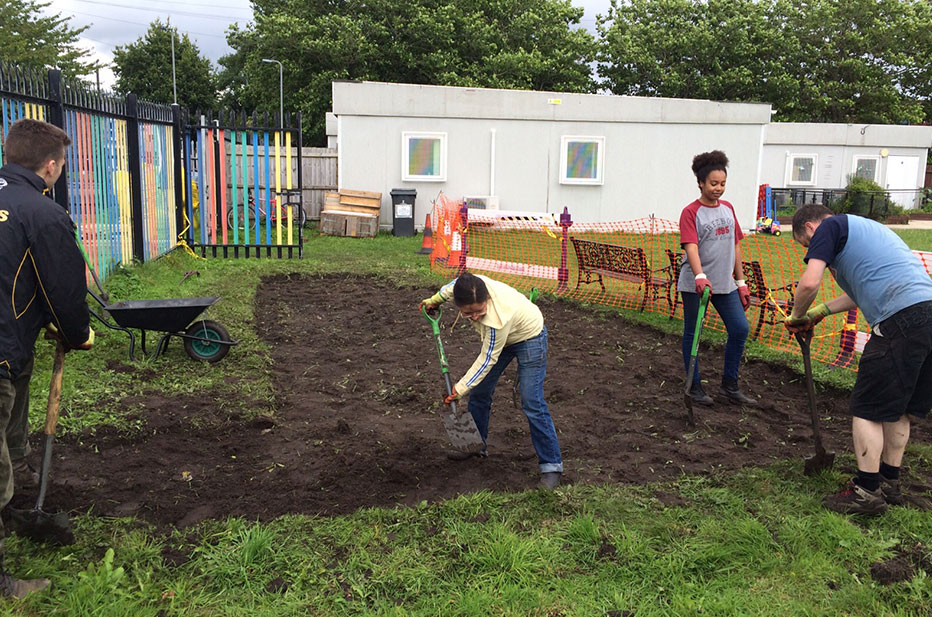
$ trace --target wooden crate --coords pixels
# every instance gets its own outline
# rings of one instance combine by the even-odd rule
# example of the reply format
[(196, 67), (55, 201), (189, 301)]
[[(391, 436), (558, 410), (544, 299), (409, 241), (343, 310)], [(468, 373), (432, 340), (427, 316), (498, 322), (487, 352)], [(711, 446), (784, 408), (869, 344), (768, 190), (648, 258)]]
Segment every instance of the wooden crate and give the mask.
[(379, 228), (379, 217), (376, 215), (353, 212), (337, 211), (321, 212), (320, 225), (320, 233), (325, 235), (355, 237), (375, 237)]
[(329, 210), (338, 209), (340, 201), (339, 193), (327, 192), (325, 195), (323, 210)]
[(381, 193), (375, 192), (347, 189), (340, 189), (339, 194), (339, 203), (342, 205), (369, 208), (373, 213), (377, 213), (381, 206)]

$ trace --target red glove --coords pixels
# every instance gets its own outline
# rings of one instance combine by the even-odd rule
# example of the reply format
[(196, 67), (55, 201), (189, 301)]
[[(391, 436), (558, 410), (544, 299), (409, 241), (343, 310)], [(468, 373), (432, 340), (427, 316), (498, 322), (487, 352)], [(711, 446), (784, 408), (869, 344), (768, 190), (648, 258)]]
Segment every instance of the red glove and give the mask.
[(452, 389), (452, 393), (444, 398), (444, 404), (448, 405), (455, 401), (458, 397), (458, 394), (454, 386)]
[(711, 284), (703, 273), (698, 273), (700, 274), (695, 275), (695, 283), (696, 293), (701, 296), (702, 296), (704, 289), (708, 287), (709, 291), (710, 295), (712, 292)]
[(736, 281), (739, 299), (744, 310), (747, 311), (751, 303), (750, 298), (750, 294), (749, 289), (746, 284), (745, 280), (741, 279)]

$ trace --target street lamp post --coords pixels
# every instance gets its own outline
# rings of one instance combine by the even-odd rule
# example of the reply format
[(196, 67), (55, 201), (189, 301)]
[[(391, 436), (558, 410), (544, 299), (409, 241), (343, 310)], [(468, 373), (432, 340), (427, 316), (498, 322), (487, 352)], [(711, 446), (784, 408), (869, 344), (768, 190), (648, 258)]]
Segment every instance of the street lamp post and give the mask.
[(171, 51), (172, 67), (173, 89), (173, 103), (177, 105), (176, 69), (175, 56), (175, 47), (174, 42), (176, 31), (176, 29), (170, 29), (168, 26), (158, 26), (164, 31), (170, 33), (171, 39)]
[(177, 96), (176, 77), (175, 54), (175, 44), (174, 46), (175, 32), (174, 28), (171, 32), (171, 43), (172, 63), (173, 85), (173, 100), (174, 104), (177, 104)]
[(281, 62), (273, 59), (263, 58), (261, 62), (268, 63), (274, 63), (278, 64), (279, 70), (280, 94), (280, 118), (279, 122), (284, 126), (283, 101), (283, 67)]

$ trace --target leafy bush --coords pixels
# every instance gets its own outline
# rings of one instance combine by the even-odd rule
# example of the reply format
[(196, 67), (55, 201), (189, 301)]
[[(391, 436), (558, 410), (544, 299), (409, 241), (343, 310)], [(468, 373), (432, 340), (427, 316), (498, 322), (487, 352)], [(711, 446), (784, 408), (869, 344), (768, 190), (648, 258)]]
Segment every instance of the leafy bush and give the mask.
[(932, 213), (932, 188), (922, 188), (920, 210), (927, 213)]
[(842, 213), (854, 214), (879, 219), (891, 214), (900, 214), (904, 211), (902, 207), (892, 202), (890, 198), (876, 182), (865, 178), (851, 175), (848, 179), (844, 201), (840, 203), (837, 212)]

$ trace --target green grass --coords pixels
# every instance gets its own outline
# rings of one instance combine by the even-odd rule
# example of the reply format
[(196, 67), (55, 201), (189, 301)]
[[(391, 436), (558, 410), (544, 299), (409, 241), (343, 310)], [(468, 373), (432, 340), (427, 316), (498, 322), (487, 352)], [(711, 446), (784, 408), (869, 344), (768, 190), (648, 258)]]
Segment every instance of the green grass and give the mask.
[(903, 239), (911, 249), (923, 251), (932, 251), (932, 229), (894, 229), (893, 231)]
[[(932, 579), (924, 574), (890, 586), (880, 586), (871, 579), (870, 564), (896, 555), (896, 548), (932, 538), (932, 514), (898, 507), (877, 521), (836, 515), (820, 508), (821, 495), (835, 489), (853, 460), (842, 456), (833, 472), (805, 478), (797, 461), (650, 486), (569, 486), (552, 493), (500, 494), (486, 491), (447, 501), (393, 509), (373, 508), (338, 517), (286, 516), (266, 524), (239, 519), (208, 521), (191, 530), (161, 536), (140, 520), (76, 517), (78, 544), (64, 549), (37, 545), (13, 536), (7, 539), (7, 565), (19, 576), (48, 576), (55, 582), (52, 591), (20, 602), (0, 603), (0, 615), (189, 616), (367, 615), (378, 616), (555, 616), (632, 615), (638, 616), (855, 615), (927, 616), (932, 602)], [(157, 389), (163, 394), (209, 397), (244, 414), (261, 414), (275, 406), (269, 351), (253, 330), (253, 301), (258, 280), (269, 273), (372, 273), (406, 285), (435, 285), (443, 280), (427, 270), (425, 257), (415, 254), (421, 239), (382, 235), (371, 241), (310, 236), (304, 260), (199, 260), (179, 254), (120, 272), (107, 283), (114, 300), (219, 295), (223, 298), (208, 314), (235, 332), (242, 344), (220, 364), (208, 366), (189, 361), (177, 344), (162, 361), (136, 363), (150, 371), (120, 372), (109, 369), (126, 362), (127, 341), (122, 333), (101, 331), (94, 352), (68, 354), (62, 431), (77, 431), (107, 424), (136, 430), (127, 420), (134, 412), (119, 401)], [(38, 427), (43, 408), (42, 376), (49, 374), (50, 349), (43, 345), (35, 378), (33, 422)], [(630, 320), (678, 334), (682, 325), (661, 315), (620, 311)], [(907, 455), (914, 471), (932, 473), (932, 446), (913, 444)], [(752, 343), (747, 354), (793, 364), (793, 357)], [(162, 558), (164, 551), (191, 557), (178, 566)], [(682, 506), (664, 506), (657, 494), (678, 495)], [(844, 371), (822, 378), (849, 380), (852, 374)], [(178, 285), (185, 271), (201, 272)]]

